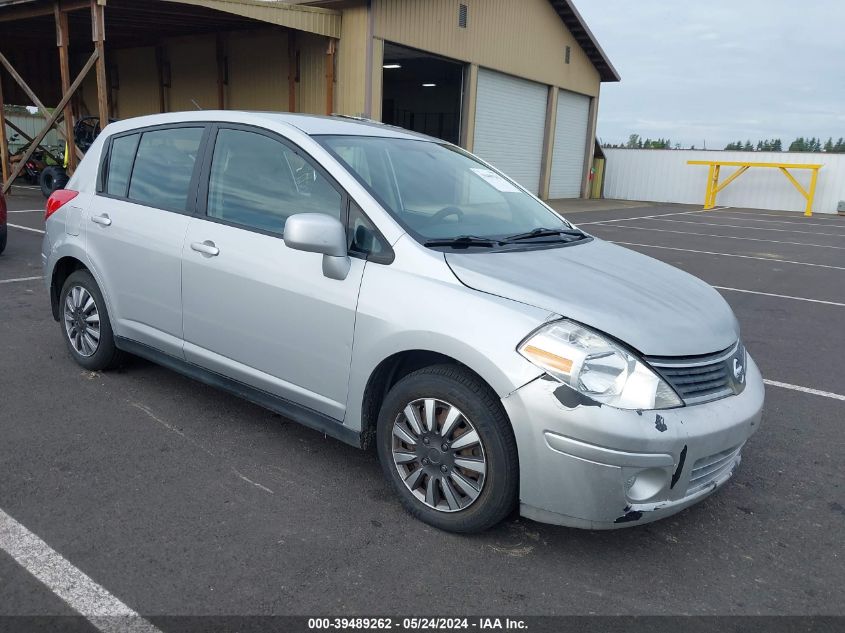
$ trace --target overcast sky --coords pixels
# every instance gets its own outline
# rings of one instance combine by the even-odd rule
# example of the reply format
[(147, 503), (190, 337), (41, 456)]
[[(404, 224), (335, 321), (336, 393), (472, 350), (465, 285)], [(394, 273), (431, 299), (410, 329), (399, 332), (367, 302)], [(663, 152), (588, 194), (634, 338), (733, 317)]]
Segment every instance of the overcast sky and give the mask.
[(797, 136), (845, 137), (845, 0), (575, 0), (576, 5), (622, 78), (620, 83), (602, 83), (597, 136), (604, 142), (624, 142), (632, 132), (651, 138), (665, 137), (687, 146), (721, 149), (730, 141), (781, 137), (785, 148)]

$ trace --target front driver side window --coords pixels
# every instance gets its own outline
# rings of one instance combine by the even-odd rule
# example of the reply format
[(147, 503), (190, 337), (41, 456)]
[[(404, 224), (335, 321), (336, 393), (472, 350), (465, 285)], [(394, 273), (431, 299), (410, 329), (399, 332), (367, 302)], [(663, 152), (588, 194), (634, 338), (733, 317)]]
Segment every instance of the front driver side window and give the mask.
[(308, 161), (282, 143), (265, 135), (241, 130), (222, 129), (218, 132), (211, 167), (207, 207), (207, 215), (227, 222), (282, 235), (287, 217), (299, 213), (324, 213), (340, 219), (342, 196)]

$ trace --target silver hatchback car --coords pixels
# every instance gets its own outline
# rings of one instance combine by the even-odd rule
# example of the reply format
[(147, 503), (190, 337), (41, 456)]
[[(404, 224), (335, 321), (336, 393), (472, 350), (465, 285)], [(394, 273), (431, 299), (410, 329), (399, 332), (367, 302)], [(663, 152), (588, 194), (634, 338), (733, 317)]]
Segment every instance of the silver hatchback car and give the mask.
[(111, 124), (101, 134), (66, 187), (48, 200), (43, 262), (53, 311), (73, 359), (90, 370), (108, 369), (129, 352), (227, 390), (357, 447), (375, 446), (385, 475), (411, 515), (445, 530), (468, 532), (489, 528), (518, 507), (522, 515), (543, 522), (593, 529), (633, 526), (668, 516), (705, 498), (731, 477), (746, 441), (759, 425), (765, 392), (760, 373), (741, 342), (738, 324), (726, 302), (708, 284), (658, 261), (593, 237), (565, 220), (499, 171), (456, 146), (403, 130), (345, 118), (238, 112), (193, 112), (149, 116)]

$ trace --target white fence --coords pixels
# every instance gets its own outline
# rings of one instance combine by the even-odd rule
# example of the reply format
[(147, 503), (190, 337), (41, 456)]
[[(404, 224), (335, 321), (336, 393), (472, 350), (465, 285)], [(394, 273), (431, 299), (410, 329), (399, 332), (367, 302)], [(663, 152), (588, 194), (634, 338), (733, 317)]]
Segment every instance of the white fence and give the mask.
[[(813, 212), (836, 213), (839, 201), (845, 200), (845, 154), (769, 152), (742, 152), (724, 151), (606, 149), (604, 151), (607, 158), (605, 171), (604, 198), (614, 199), (703, 204), (708, 167), (687, 165), (687, 160), (716, 160), (823, 164), (819, 174)], [(779, 170), (768, 168), (751, 168), (717, 195), (717, 206), (725, 206), (780, 210), (803, 211), (806, 205), (805, 200)], [(791, 171), (806, 190), (809, 184), (810, 170)], [(724, 181), (736, 168), (722, 167), (720, 181)]]
[[(10, 114), (6, 117), (9, 122), (14, 124), (23, 131), (30, 137), (35, 137), (42, 128), (46, 120), (42, 117), (17, 114)], [(20, 148), (27, 144), (27, 140), (15, 132), (12, 128), (7, 126), (6, 132), (9, 143), (9, 151), (13, 153), (17, 152)], [(63, 144), (55, 129), (51, 129), (47, 134), (41, 144), (60, 149)]]

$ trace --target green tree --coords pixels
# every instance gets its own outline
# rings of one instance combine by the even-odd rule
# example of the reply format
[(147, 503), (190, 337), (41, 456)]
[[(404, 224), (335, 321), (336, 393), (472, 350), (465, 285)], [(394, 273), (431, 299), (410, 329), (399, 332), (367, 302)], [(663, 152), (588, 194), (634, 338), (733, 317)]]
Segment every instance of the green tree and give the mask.
[(807, 143), (803, 137), (799, 137), (792, 142), (789, 147), (788, 151), (793, 152), (807, 152)]
[(777, 138), (779, 139), (773, 139), (772, 144), (772, 151), (780, 152), (783, 151), (782, 146), (783, 148), (781, 139)]
[(824, 150), (827, 154), (833, 151), (834, 146), (832, 137), (830, 137), (826, 142), (824, 146)]
[(631, 148), (637, 148), (641, 143), (640, 138), (638, 134), (631, 134), (627, 143), (626, 147)]

